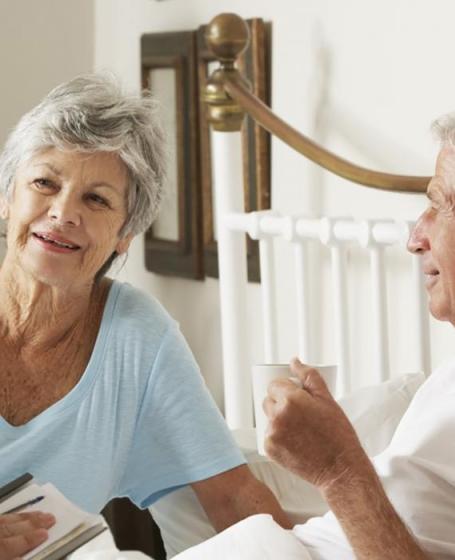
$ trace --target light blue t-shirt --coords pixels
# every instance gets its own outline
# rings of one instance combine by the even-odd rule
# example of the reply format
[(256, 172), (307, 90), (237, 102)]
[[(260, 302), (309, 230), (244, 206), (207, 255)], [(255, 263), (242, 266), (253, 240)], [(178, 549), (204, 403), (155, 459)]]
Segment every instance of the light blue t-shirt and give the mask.
[(140, 507), (147, 507), (159, 498), (177, 487), (212, 476), (246, 462), (235, 445), (221, 415), (208, 392), (192, 355), (176, 324), (159, 303), (127, 284), (114, 282), (110, 289), (96, 343), (86, 370), (77, 385), (62, 399), (22, 426), (14, 427), (0, 417), (0, 485), (26, 472), (30, 472), (41, 482), (52, 482), (71, 500), (88, 511), (99, 512), (112, 497), (127, 496)]

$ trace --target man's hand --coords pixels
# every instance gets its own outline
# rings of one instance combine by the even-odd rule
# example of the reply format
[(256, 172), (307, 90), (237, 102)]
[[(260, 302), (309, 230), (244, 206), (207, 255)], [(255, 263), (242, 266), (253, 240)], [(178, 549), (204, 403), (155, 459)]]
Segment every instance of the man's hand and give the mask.
[(48, 537), (48, 529), (55, 524), (55, 518), (53, 515), (39, 512), (33, 512), (29, 513), (20, 513), (0, 515), (0, 560), (10, 560), (18, 558), (22, 556), (45, 541)]
[(265, 443), (265, 448), (270, 457), (319, 488), (342, 527), (358, 560), (382, 560), (389, 558), (404, 560), (427, 560), (426, 556), (399, 517), (385, 494), (380, 481), (371, 463), (363, 450), (351, 424), (329, 392), (323, 380), (316, 370), (293, 360), (291, 364), (291, 371), (301, 381), (301, 388), (289, 380), (278, 380), (271, 383), (267, 397), (264, 402), (264, 409), (269, 419), (269, 428)]
[(267, 397), (264, 402), (264, 409), (269, 419), (269, 427), (266, 434), (265, 449), (268, 455), (274, 460), (316, 486), (323, 491), (341, 476), (345, 477), (351, 466), (357, 466), (359, 461), (363, 462), (367, 459), (352, 426), (342, 410), (332, 397), (324, 381), (316, 369), (303, 365), (295, 358), (291, 363), (291, 372), (299, 379), (301, 386), (290, 380), (282, 379), (274, 381), (270, 384)]

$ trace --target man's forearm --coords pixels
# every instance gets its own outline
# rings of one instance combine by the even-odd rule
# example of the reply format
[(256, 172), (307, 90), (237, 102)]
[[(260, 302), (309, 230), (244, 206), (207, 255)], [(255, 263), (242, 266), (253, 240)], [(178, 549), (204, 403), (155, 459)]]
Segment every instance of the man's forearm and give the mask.
[(365, 466), (358, 470), (354, 476), (348, 473), (340, 478), (324, 491), (324, 496), (328, 504), (340, 523), (353, 549), (358, 560), (428, 560), (428, 556), (423, 552), (389, 501), (377, 476), (370, 462), (365, 457)]

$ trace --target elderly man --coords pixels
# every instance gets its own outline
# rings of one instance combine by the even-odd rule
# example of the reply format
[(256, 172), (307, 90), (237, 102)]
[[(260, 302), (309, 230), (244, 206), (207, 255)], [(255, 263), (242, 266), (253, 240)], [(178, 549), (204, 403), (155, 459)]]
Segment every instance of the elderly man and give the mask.
[[(313, 520), (293, 530), (310, 551), (312, 559), (347, 558), (370, 559), (392, 559), (455, 558), (455, 448), (453, 444), (454, 430), (455, 362), (437, 369), (418, 392), (401, 422), (389, 447), (371, 462), (365, 455), (349, 422), (331, 396), (318, 372), (294, 360), (290, 368), (302, 381), (303, 391), (287, 380), (276, 381), (270, 387), (264, 406), (271, 423), (265, 449), (273, 459), (319, 488), (331, 509), (325, 517)], [(441, 139), (442, 147), (437, 159), (435, 176), (430, 181), (427, 192), (430, 204), (413, 229), (408, 244), (408, 250), (421, 256), (431, 314), (437, 319), (451, 322), (455, 327), (455, 118), (448, 116), (436, 122), (435, 129)]]
[[(455, 429), (454, 399), (455, 395), (455, 361), (436, 370), (416, 394), (387, 449), (371, 461), (366, 455), (351, 424), (331, 395), (318, 371), (295, 360), (291, 362), (291, 372), (301, 380), (301, 387), (285, 378), (272, 382), (263, 405), (270, 422), (264, 447), (271, 458), (318, 488), (332, 510), (326, 516), (311, 519), (305, 524), (296, 526), (291, 534), (283, 532), (266, 518), (255, 551), (244, 553), (252, 541), (248, 531), (254, 524), (228, 529), (226, 538), (221, 534), (179, 556), (183, 560), (212, 558), (211, 553), (217, 551), (217, 558), (238, 560), (240, 550), (242, 559), (259, 558), (257, 547), (262, 546), (267, 558), (272, 558), (271, 547), (276, 545), (282, 559), (321, 560), (414, 560), (455, 558), (455, 446), (453, 440)], [(409, 239), (408, 250), (422, 257), (431, 313), (438, 319), (450, 321), (455, 327), (455, 117), (446, 117), (434, 125), (442, 144), (436, 165), (436, 172), (428, 187), (429, 208), (422, 214)], [(283, 536), (279, 546), (270, 536), (276, 528), (274, 536)]]

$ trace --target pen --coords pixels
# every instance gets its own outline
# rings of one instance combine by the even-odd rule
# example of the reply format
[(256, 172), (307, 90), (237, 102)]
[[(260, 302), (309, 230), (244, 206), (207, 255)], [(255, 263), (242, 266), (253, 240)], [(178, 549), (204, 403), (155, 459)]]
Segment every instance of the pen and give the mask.
[(28, 506), (35, 504), (39, 502), (45, 498), (45, 496), (39, 496), (37, 497), (24, 503), (14, 507), (4, 512), (3, 515), (8, 514), (14, 513)]

